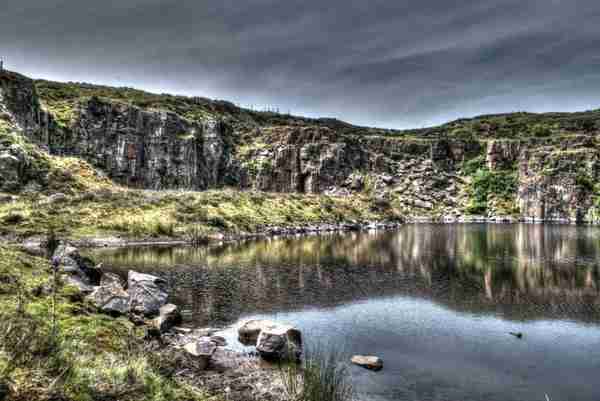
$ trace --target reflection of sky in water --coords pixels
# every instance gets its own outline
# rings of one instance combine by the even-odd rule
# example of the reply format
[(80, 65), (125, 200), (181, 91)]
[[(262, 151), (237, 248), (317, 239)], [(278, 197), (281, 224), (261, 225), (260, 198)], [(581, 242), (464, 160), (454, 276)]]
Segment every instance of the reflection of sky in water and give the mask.
[[(544, 400), (544, 392), (554, 400), (600, 400), (600, 391), (597, 387), (597, 376), (600, 371), (600, 327), (559, 320), (527, 322), (509, 322), (499, 318), (457, 313), (428, 301), (404, 297), (392, 297), (355, 303), (324, 311), (314, 309), (298, 312), (246, 316), (230, 329), (223, 332), (232, 348), (240, 350), (252, 350), (237, 343), (237, 328), (245, 319), (264, 318), (292, 323), (301, 328), (308, 344), (331, 344), (349, 354), (372, 354), (382, 356), (385, 366), (383, 372), (375, 373), (352, 367), (352, 371), (358, 388), (366, 391), (371, 399), (390, 399), (515, 400)], [(520, 341), (507, 333), (512, 332), (524, 332), (524, 338)]]
[[(272, 239), (204, 248), (140, 249), (97, 251), (95, 257), (110, 269), (123, 272), (130, 267), (162, 275), (169, 281), (174, 301), (190, 313), (191, 325), (234, 325), (225, 334), (231, 346), (239, 348), (235, 327), (250, 318), (265, 318), (293, 323), (301, 328), (308, 343), (324, 343), (343, 347), (348, 354), (375, 354), (384, 358), (384, 370), (375, 374), (352, 366), (353, 377), (358, 387), (374, 400), (545, 400), (545, 392), (554, 400), (600, 401), (600, 388), (596, 384), (600, 368), (600, 299), (599, 292), (600, 228), (594, 227), (531, 225), (406, 225), (396, 232), (352, 233), (292, 239)], [(522, 341), (509, 335), (509, 331), (525, 333)]]

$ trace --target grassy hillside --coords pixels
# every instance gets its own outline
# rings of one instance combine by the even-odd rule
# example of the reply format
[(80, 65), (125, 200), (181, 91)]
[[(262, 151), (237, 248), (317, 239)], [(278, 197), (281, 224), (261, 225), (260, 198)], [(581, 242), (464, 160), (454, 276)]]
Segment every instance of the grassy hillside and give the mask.
[(559, 135), (578, 134), (597, 134), (600, 129), (600, 109), (591, 111), (572, 113), (541, 113), (541, 114), (522, 112), (492, 115), (484, 115), (469, 119), (461, 119), (435, 127), (402, 131), (406, 135), (425, 137), (437, 137), (442, 136), (460, 139), (469, 139), (504, 138), (509, 139), (532, 138), (545, 138)]
[(460, 139), (477, 139), (500, 138), (514, 139), (525, 138), (542, 138), (559, 135), (578, 134), (596, 134), (600, 129), (600, 109), (573, 113), (534, 113), (520, 112), (480, 116), (473, 118), (461, 119), (438, 126), (421, 129), (395, 130), (355, 126), (336, 119), (315, 119), (268, 111), (258, 111), (241, 108), (230, 102), (199, 97), (176, 96), (167, 94), (155, 94), (127, 87), (118, 88), (81, 83), (63, 83), (39, 80), (34, 83), (42, 103), (64, 123), (69, 122), (77, 103), (94, 96), (135, 105), (142, 108), (168, 110), (192, 120), (198, 120), (208, 118), (223, 118), (229, 121), (239, 130), (251, 130), (257, 126), (300, 125), (308, 126), (312, 125), (329, 127), (348, 134), (397, 136), (415, 138), (429, 138), (446, 137)]

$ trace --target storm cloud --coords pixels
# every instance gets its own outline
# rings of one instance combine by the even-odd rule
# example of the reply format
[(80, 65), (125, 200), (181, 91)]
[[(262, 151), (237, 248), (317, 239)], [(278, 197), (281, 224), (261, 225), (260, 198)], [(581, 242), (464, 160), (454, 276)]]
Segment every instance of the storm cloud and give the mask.
[(347, 0), (148, 0), (90, 1), (82, 0), (3, 0), (0, 10), (0, 54), (8, 68), (39, 78), (133, 86), (153, 91), (227, 99), (244, 106), (268, 107), (303, 115), (335, 117), (358, 124), (399, 128), (420, 127), (478, 114), (517, 111), (584, 110), (600, 107), (600, 2), (596, 0), (388, 0), (353, 1)]

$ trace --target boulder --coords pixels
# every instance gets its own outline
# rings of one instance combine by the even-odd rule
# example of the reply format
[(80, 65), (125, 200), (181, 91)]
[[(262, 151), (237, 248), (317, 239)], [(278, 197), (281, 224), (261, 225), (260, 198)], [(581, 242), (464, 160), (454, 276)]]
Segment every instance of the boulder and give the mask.
[(159, 308), (159, 315), (152, 320), (152, 326), (161, 333), (164, 333), (168, 331), (176, 325), (180, 323), (182, 319), (181, 315), (176, 305), (172, 304), (165, 304)]
[(100, 286), (118, 286), (122, 288), (124, 288), (125, 283), (124, 282), (121, 277), (116, 274), (110, 273), (107, 273), (103, 274), (100, 280)]
[(100, 310), (106, 313), (118, 315), (121, 314), (127, 314), (130, 309), (130, 298), (128, 293), (122, 287), (119, 277), (108, 272), (103, 279), (103, 285), (96, 287), (92, 293), (88, 297), (93, 304)]
[(356, 365), (363, 367), (367, 369), (377, 371), (383, 369), (383, 362), (380, 358), (375, 356), (370, 356), (356, 355), (352, 357), (351, 362)]
[(168, 294), (166, 290), (166, 281), (158, 277), (152, 275), (140, 273), (133, 271), (129, 271), (128, 276), (128, 290), (130, 298), (130, 310), (135, 313), (147, 316), (157, 315), (161, 307), (166, 304), (168, 298)]
[(58, 246), (53, 255), (52, 262), (60, 268), (62, 272), (76, 276), (77, 276), (86, 284), (94, 286), (99, 285), (103, 274), (101, 270), (94, 265), (92, 261), (80, 255), (78, 249), (68, 244), (64, 243)]
[(238, 330), (238, 339), (243, 345), (250, 346), (255, 346), (257, 342), (260, 332), (263, 328), (276, 325), (276, 323), (272, 321), (268, 320), (250, 320), (243, 324)]
[(84, 295), (88, 295), (92, 293), (95, 289), (95, 287), (85, 283), (79, 276), (65, 275), (64, 274), (63, 279), (66, 284), (76, 288), (79, 292)]
[(283, 361), (298, 361), (302, 353), (302, 343), (301, 332), (292, 326), (283, 324), (275, 324), (262, 328), (258, 337), (256, 349), (261, 357), (266, 360)]
[(214, 342), (207, 338), (203, 338), (198, 341), (192, 342), (187, 344), (183, 347), (186, 353), (192, 357), (198, 364), (198, 368), (202, 370), (206, 369), (209, 365), (211, 359), (217, 348), (217, 346)]

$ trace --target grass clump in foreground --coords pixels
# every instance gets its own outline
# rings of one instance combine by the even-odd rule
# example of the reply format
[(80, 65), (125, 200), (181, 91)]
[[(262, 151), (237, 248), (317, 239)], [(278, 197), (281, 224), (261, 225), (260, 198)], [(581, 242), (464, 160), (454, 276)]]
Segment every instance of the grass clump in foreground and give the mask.
[(325, 351), (322, 346), (307, 352), (301, 364), (291, 363), (280, 368), (282, 380), (284, 385), (286, 396), (289, 401), (351, 401), (355, 399), (355, 393), (350, 381), (350, 377), (347, 366), (342, 360), (341, 354), (335, 350)]
[(45, 259), (28, 255), (15, 248), (0, 245), (0, 346), (0, 399), (17, 401), (42, 400), (92, 401), (99, 400), (173, 400), (178, 401), (205, 400), (204, 395), (192, 388), (175, 380), (173, 363), (159, 351), (149, 352), (147, 343), (142, 340), (144, 333), (125, 318), (115, 318), (98, 314), (86, 303), (75, 289), (52, 277), (49, 264)]

